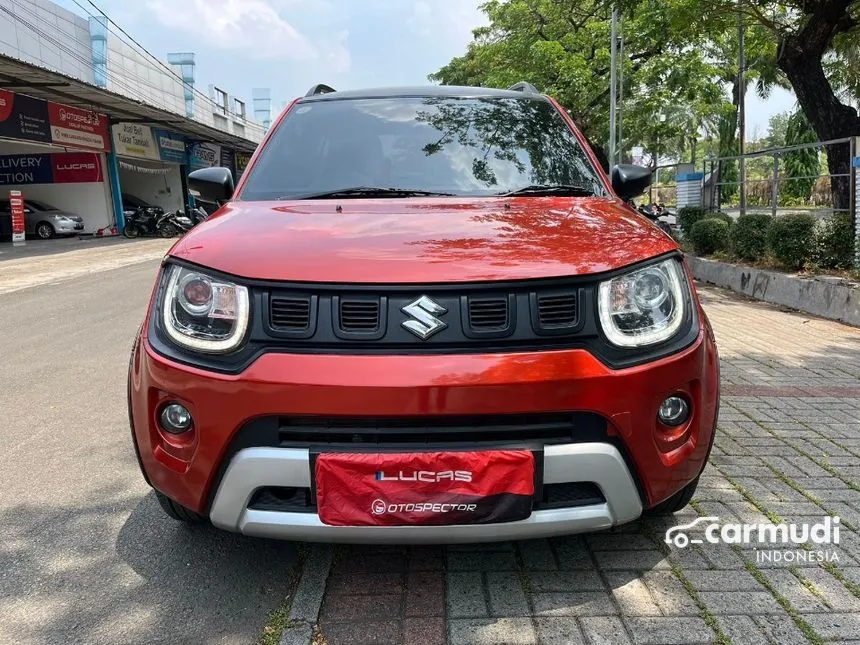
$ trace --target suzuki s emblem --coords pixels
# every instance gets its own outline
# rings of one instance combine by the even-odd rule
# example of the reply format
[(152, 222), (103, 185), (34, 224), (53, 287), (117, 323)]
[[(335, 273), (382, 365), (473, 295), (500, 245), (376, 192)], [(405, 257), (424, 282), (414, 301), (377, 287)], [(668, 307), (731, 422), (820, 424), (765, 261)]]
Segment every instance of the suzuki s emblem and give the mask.
[(423, 340), (427, 339), (436, 333), (448, 327), (448, 325), (437, 317), (449, 311), (425, 295), (415, 301), (403, 307), (401, 311), (412, 317), (402, 322), (401, 326)]

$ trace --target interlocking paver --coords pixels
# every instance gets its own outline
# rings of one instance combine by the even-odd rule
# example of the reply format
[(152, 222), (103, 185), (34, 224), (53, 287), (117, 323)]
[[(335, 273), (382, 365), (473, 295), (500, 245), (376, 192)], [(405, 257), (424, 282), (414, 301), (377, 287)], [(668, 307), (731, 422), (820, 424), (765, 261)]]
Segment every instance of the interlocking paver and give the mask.
[(550, 617), (548, 618), (537, 618), (535, 622), (538, 638), (539, 645), (585, 645), (586, 641), (579, 627), (575, 618), (561, 617)]
[(631, 645), (632, 642), (628, 635), (623, 623), (620, 618), (612, 617), (584, 617), (579, 620), (588, 645)]
[(597, 570), (579, 570), (559, 572), (535, 572), (530, 575), (531, 586), (535, 592), (560, 592), (583, 591), (600, 591), (607, 588)]
[(601, 616), (614, 615), (619, 613), (618, 609), (614, 603), (611, 595), (607, 592), (569, 592), (567, 593), (539, 593), (534, 595), (533, 601), (536, 615), (541, 616)]
[(701, 618), (652, 617), (646, 618), (634, 618), (625, 619), (636, 645), (692, 645), (698, 643), (712, 643), (715, 639), (715, 634)]
[(779, 594), (788, 600), (792, 607), (801, 612), (817, 612), (828, 611), (828, 609), (819, 598), (808, 589), (792, 572), (784, 569), (766, 569), (763, 573)]
[(536, 645), (537, 641), (531, 619), (527, 618), (500, 618), (502, 619), (466, 620), (457, 619), (449, 621), (449, 645), (497, 645), (501, 643), (508, 645)]
[(446, 599), (448, 616), (455, 618), (485, 617), (489, 615), (487, 604), (485, 599), (482, 573), (474, 570), (469, 572), (448, 572), (447, 577), (447, 592)]
[(490, 615), (495, 616), (526, 616), (530, 614), (530, 608), (519, 575), (513, 572), (489, 572), (485, 574), (489, 600)]
[(622, 614), (629, 616), (658, 616), (662, 614), (660, 608), (655, 602), (648, 588), (636, 573), (629, 572), (607, 572), (606, 578)]
[(764, 634), (752, 617), (745, 615), (726, 615), (717, 617), (717, 623), (722, 631), (734, 643), (749, 645), (771, 645), (771, 641)]

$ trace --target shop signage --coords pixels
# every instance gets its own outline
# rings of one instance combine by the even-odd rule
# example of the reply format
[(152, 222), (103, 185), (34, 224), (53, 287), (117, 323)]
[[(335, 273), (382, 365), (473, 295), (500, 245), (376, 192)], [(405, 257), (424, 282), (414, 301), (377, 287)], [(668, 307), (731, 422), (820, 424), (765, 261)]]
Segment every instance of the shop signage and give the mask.
[(19, 245), (25, 243), (25, 227), (24, 200), (21, 191), (15, 190), (10, 190), (9, 194), (10, 208), (12, 223), (13, 244)]
[(246, 154), (237, 152), (236, 155), (236, 164), (237, 176), (241, 177), (244, 173), (250, 161), (251, 155)]
[(169, 131), (153, 128), (152, 133), (157, 142), (160, 159), (165, 162), (183, 164), (187, 163), (185, 140), (179, 135)]
[(109, 150), (108, 120), (105, 115), (37, 99), (5, 90), (0, 90), (0, 136), (10, 138), (105, 151)]
[(221, 162), (221, 145), (210, 143), (197, 143), (192, 146), (191, 151), (191, 169), (195, 170), (203, 168), (218, 166)]
[(117, 155), (122, 156), (159, 160), (159, 153), (154, 143), (151, 127), (132, 123), (121, 123), (113, 126), (113, 133), (114, 147)]
[(49, 119), (51, 127), (51, 138), (54, 143), (71, 146), (99, 150), (109, 150), (108, 118), (104, 115), (59, 104), (48, 102)]
[(104, 180), (99, 155), (94, 153), (73, 152), (69, 153), (18, 155), (8, 155), (0, 156), (0, 185), (22, 185), (64, 183), (99, 183)]

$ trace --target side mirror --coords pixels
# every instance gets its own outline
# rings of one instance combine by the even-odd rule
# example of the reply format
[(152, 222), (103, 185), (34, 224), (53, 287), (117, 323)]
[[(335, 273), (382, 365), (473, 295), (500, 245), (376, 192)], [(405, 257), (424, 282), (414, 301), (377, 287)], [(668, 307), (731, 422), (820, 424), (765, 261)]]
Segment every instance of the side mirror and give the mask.
[(230, 169), (221, 167), (202, 168), (192, 172), (187, 176), (190, 190), (198, 194), (203, 201), (215, 202), (219, 204), (230, 199), (234, 191), (234, 181)]
[(652, 173), (651, 169), (645, 167), (629, 164), (620, 164), (613, 167), (611, 175), (611, 181), (613, 189), (619, 197), (626, 201), (643, 194), (648, 188), (652, 181)]

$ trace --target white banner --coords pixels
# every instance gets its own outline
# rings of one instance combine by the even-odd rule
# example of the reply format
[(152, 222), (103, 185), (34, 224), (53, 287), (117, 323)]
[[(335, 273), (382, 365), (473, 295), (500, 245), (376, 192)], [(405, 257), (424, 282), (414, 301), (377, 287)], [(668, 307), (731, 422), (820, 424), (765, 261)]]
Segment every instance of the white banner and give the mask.
[(121, 123), (113, 126), (113, 138), (116, 155), (155, 160), (160, 160), (160, 156), (149, 126), (130, 123)]

